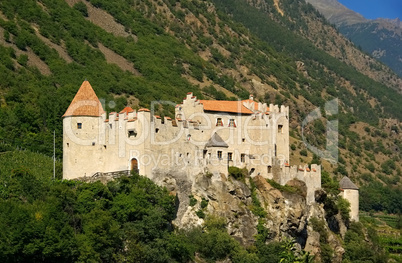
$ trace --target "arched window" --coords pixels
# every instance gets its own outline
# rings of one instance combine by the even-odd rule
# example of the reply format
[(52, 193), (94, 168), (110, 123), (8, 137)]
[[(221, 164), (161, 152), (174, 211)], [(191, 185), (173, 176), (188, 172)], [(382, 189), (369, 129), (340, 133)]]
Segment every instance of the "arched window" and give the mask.
[(138, 162), (139, 161), (135, 158), (131, 159), (131, 171), (137, 173), (139, 173)]

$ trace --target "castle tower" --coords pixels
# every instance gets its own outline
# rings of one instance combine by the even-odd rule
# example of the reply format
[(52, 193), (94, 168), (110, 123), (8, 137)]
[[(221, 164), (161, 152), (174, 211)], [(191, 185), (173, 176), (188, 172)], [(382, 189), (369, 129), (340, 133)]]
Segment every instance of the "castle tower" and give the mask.
[(78, 91), (67, 110), (63, 116), (63, 179), (70, 179), (87, 176), (91, 176), (96, 172), (102, 164), (101, 147), (101, 143), (104, 138), (103, 134), (104, 110), (99, 100), (89, 82), (85, 80)]
[(340, 195), (345, 199), (349, 201), (351, 206), (350, 207), (351, 211), (350, 212), (350, 217), (352, 221), (354, 221), (358, 222), (359, 220), (359, 193), (358, 188), (348, 177), (344, 176), (341, 180), (339, 184), (341, 190), (341, 194)]

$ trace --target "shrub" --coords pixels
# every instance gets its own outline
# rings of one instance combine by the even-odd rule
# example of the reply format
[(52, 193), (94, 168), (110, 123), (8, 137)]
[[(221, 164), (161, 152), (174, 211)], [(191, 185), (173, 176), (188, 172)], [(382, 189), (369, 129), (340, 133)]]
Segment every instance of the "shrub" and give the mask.
[(201, 209), (203, 209), (207, 207), (209, 202), (209, 200), (202, 198), (201, 205)]
[(339, 197), (339, 198), (337, 201), (337, 206), (340, 213), (342, 217), (342, 218), (346, 225), (350, 224), (349, 223), (350, 217), (350, 205), (349, 201), (341, 197)]
[(203, 218), (201, 219), (205, 218), (206, 215), (205, 214), (203, 210), (202, 209), (198, 209), (200, 210), (196, 211), (196, 214), (199, 218)]
[(309, 155), (308, 154), (307, 150), (305, 149), (304, 149), (300, 151), (300, 155), (305, 156)]
[(192, 195), (190, 195), (189, 198), (190, 200), (189, 205), (191, 206), (195, 206), (197, 203), (197, 199)]
[(228, 174), (237, 180), (244, 180), (245, 178), (248, 174), (248, 172), (246, 168), (241, 169), (237, 167), (231, 166), (228, 169)]
[(83, 16), (88, 17), (88, 12), (87, 7), (83, 2), (79, 2), (77, 3), (72, 7), (76, 10), (80, 12)]

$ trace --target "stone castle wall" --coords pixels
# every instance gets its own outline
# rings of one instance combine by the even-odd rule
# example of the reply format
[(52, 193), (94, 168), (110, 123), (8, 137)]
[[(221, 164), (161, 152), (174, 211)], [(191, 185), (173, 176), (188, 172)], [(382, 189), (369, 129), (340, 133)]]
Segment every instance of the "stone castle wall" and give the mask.
[[(279, 164), (279, 175), (276, 179), (279, 183), (284, 184), (290, 180), (297, 179), (305, 182), (308, 187), (308, 203), (314, 199), (314, 190), (321, 187), (320, 166), (312, 166), (310, 172), (307, 167), (302, 168), (288, 165), (289, 161), (289, 107), (270, 104), (268, 109), (266, 104), (256, 102), (252, 100), (239, 101), (237, 105), (239, 109), (243, 105), (252, 110), (252, 114), (244, 114), (219, 111), (205, 111), (203, 104), (190, 92), (184, 99), (182, 104), (176, 105), (175, 119), (164, 117), (154, 116), (148, 109), (129, 110), (98, 117), (77, 116), (65, 117), (63, 121), (63, 177), (67, 179), (82, 177), (90, 177), (96, 174), (127, 170), (132, 170), (134, 161), (140, 173), (152, 177), (154, 172), (175, 170), (184, 172), (192, 176), (208, 172), (219, 177), (220, 173), (227, 175), (229, 166), (245, 167), (249, 170), (252, 177), (259, 175), (269, 178), (273, 178), (273, 172)], [(215, 144), (210, 142), (216, 133), (222, 141)], [(223, 126), (216, 125), (219, 118)]]

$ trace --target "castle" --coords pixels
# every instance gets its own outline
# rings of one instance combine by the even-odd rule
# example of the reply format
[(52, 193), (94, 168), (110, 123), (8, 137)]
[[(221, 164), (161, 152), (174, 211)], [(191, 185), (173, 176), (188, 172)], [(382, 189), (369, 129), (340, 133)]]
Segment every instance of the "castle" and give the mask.
[(116, 172), (128, 172), (133, 170), (152, 179), (155, 173), (166, 173), (179, 170), (185, 172), (189, 177), (202, 173), (207, 173), (219, 179), (223, 175), (228, 175), (228, 167), (233, 166), (247, 169), (251, 177), (259, 175), (274, 180), (283, 185), (293, 179), (299, 179), (307, 184), (307, 203), (314, 203), (314, 192), (321, 187), (321, 165), (289, 166), (289, 107), (255, 102), (252, 95), (248, 100), (234, 101), (199, 100), (189, 92), (180, 105), (175, 105), (175, 118), (155, 116), (151, 110), (142, 108), (136, 111), (129, 107), (124, 108), (120, 113), (112, 112), (107, 115), (89, 82), (85, 80), (63, 116), (63, 179), (72, 179)]

